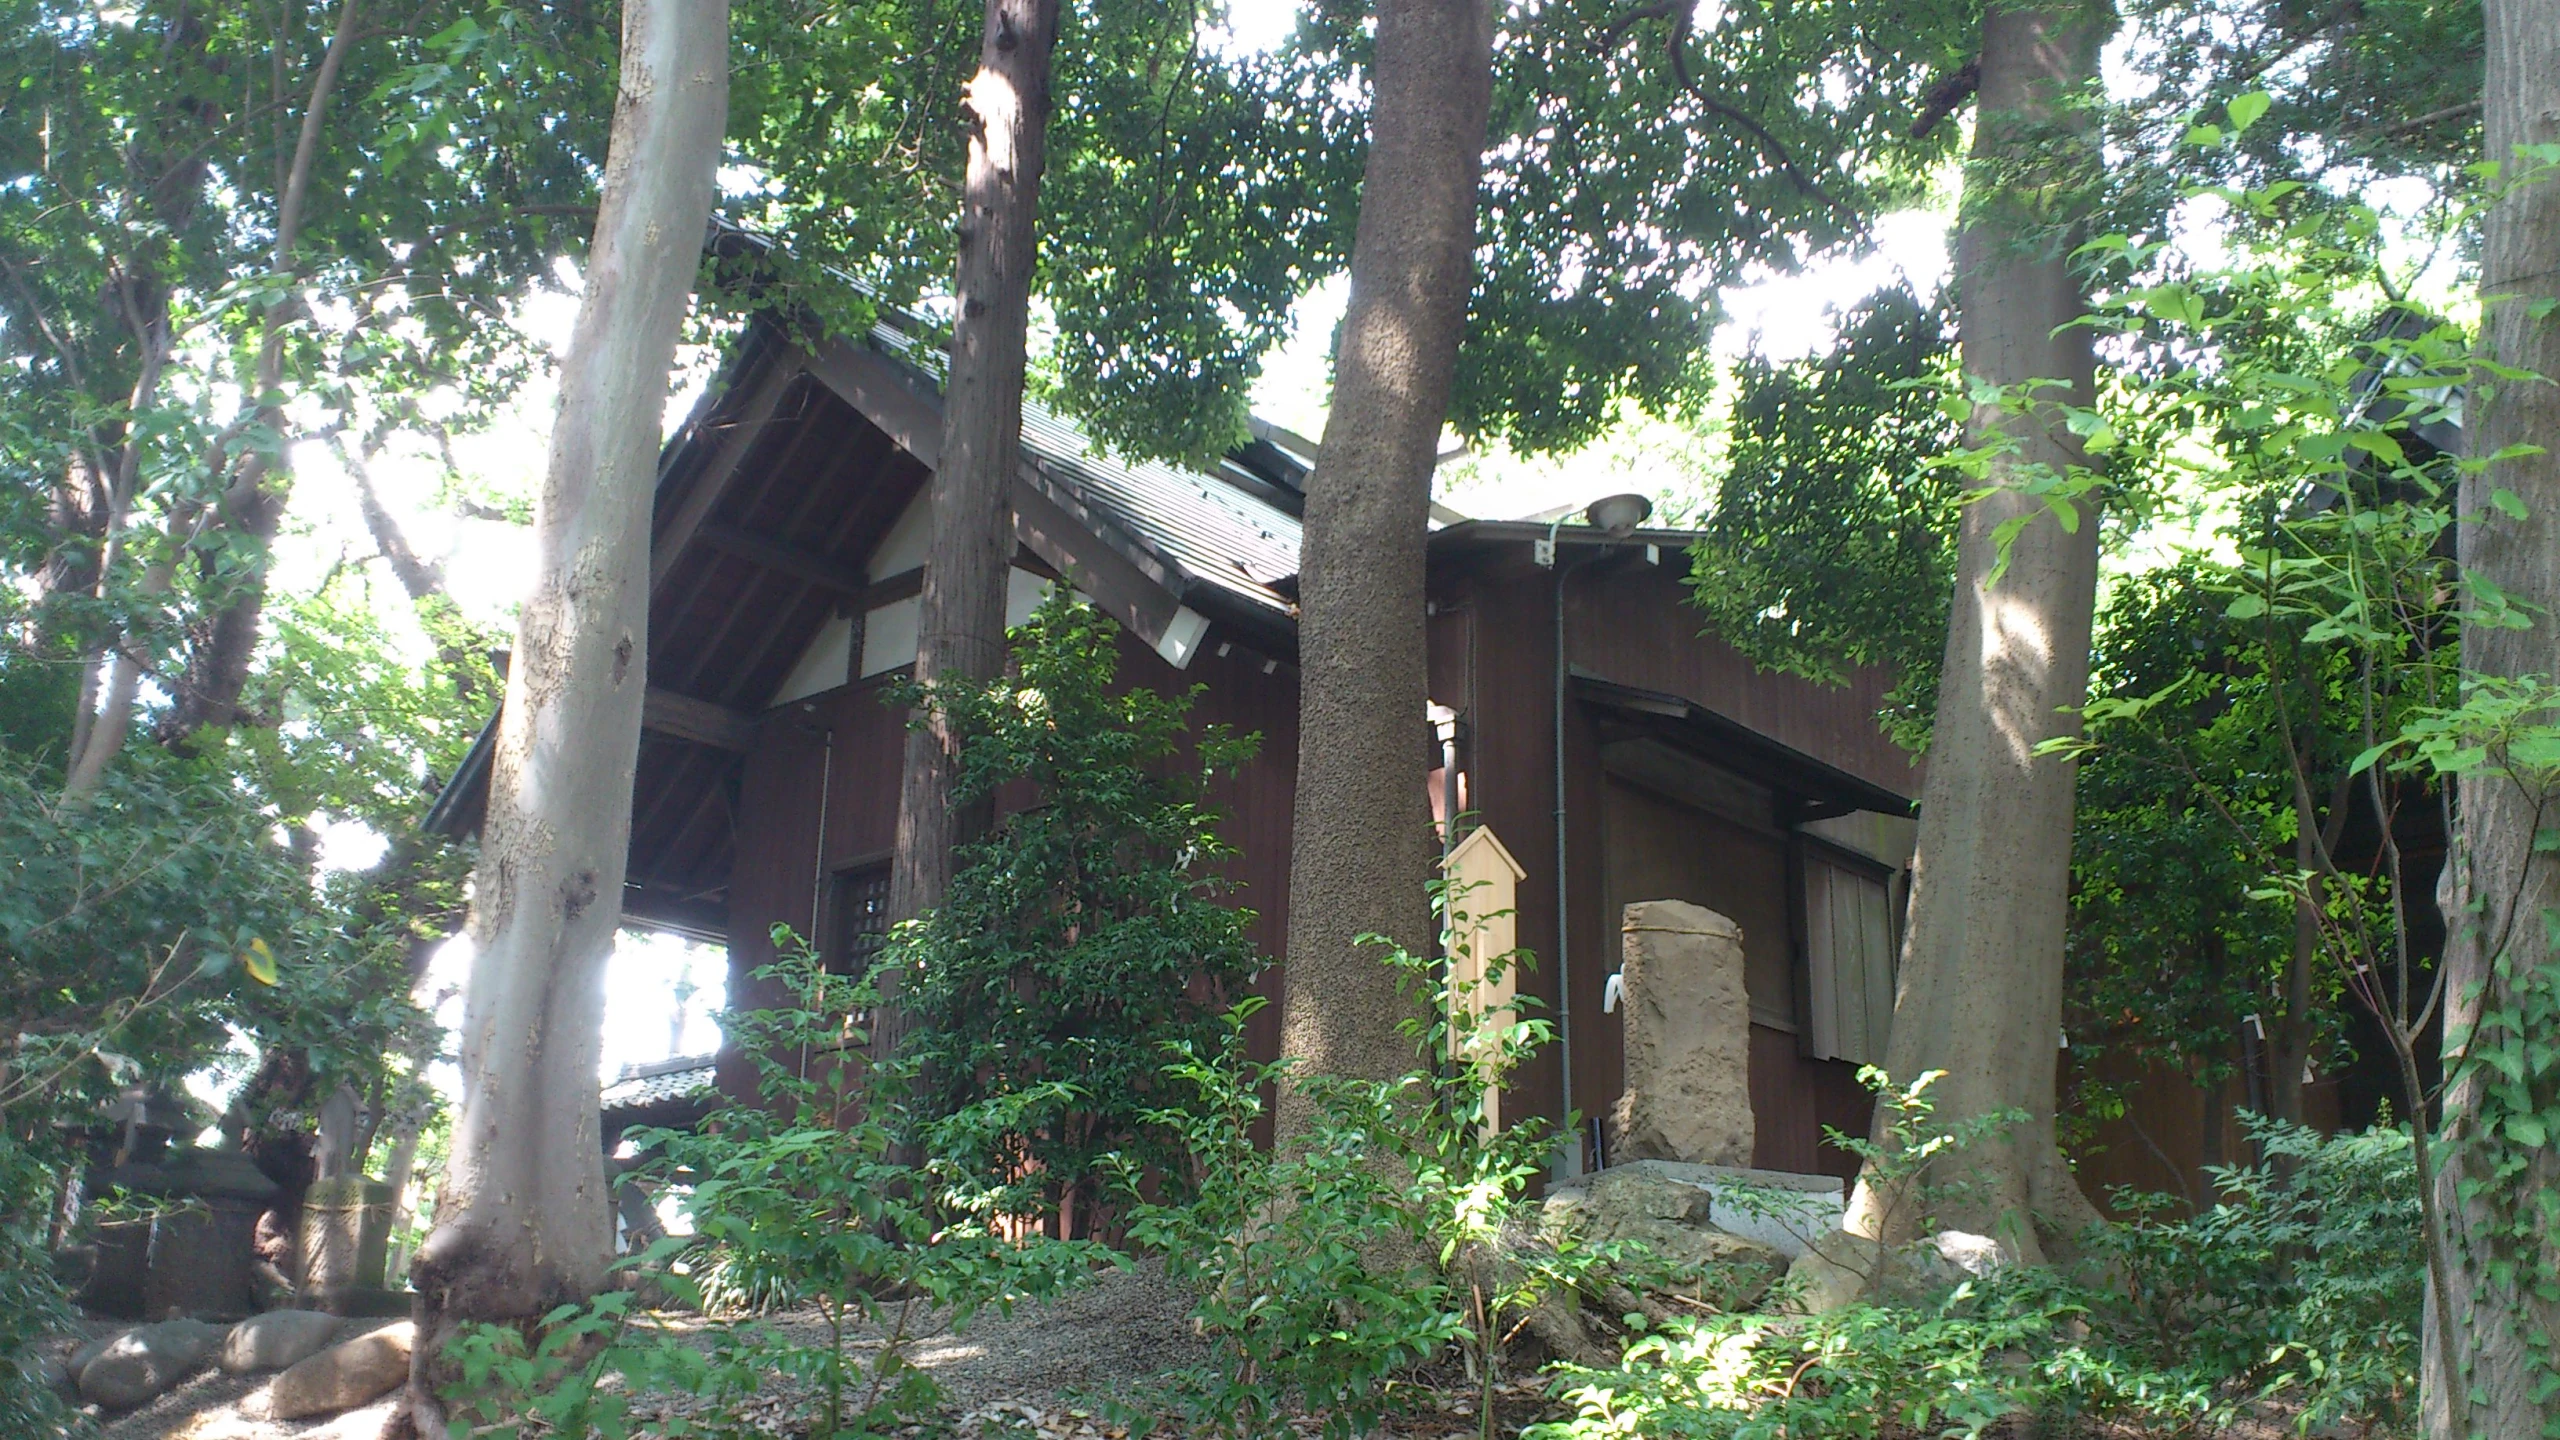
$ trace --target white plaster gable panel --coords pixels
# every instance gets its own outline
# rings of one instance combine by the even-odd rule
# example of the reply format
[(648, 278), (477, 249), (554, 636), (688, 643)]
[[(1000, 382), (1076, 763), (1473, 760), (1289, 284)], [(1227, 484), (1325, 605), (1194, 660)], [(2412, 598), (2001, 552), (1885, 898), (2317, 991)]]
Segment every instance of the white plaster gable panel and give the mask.
[(768, 704), (778, 705), (840, 687), (850, 680), (852, 625), (850, 617), (839, 615), (830, 617), (813, 638)]
[(930, 552), (932, 486), (922, 486), (873, 552), (866, 567), (868, 576), (873, 583), (923, 566)]
[(919, 643), (920, 597), (911, 596), (868, 611), (865, 620), (859, 676), (865, 678), (910, 664), (916, 659)]
[(1052, 581), (1019, 567), (1013, 567), (1009, 573), (1005, 623), (1008, 629), (1024, 624), (1052, 591)]

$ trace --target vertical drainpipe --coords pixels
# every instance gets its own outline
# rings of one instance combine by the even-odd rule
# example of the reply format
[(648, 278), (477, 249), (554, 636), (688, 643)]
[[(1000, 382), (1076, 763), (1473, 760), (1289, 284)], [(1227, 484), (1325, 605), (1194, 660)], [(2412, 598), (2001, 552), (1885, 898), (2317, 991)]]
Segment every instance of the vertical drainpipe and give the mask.
[[(1571, 989), (1568, 818), (1566, 782), (1566, 689), (1569, 672), (1566, 639), (1566, 583), (1572, 571), (1589, 560), (1570, 566), (1562, 565), (1556, 543), (1563, 519), (1553, 521), (1537, 558), (1554, 574), (1553, 621), (1554, 668), (1552, 693), (1555, 872), (1557, 913), (1555, 949), (1558, 988), (1557, 1027), (1561, 1076), (1559, 1112), (1566, 1116), (1574, 1111), (1573, 1022)], [(1583, 1136), (1578, 1126), (1569, 1135), (1559, 1157), (1562, 1179), (1583, 1174)]]

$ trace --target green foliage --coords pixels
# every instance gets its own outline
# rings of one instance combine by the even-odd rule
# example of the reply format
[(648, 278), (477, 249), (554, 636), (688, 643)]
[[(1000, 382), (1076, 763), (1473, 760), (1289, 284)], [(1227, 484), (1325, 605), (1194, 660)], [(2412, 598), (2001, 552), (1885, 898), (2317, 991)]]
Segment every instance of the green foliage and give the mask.
[(49, 1231), (59, 1170), (55, 1157), (42, 1152), (55, 1138), (39, 1129), (32, 1134), (16, 1123), (0, 1123), (0, 1435), (35, 1437), (68, 1433), (71, 1417), (57, 1392), (39, 1381), (35, 1372), (36, 1346), (66, 1331), (75, 1316), (52, 1271)]
[[(1553, 1034), (1550, 1023), (1486, 999), (1519, 955), (1489, 958), (1483, 981), (1453, 983), (1441, 963), (1389, 948), (1373, 937), (1381, 962), (1397, 967), (1420, 1016), (1404, 1025), (1428, 1067), (1387, 1083), (1291, 1074), (1285, 1064), (1256, 1064), (1245, 1058), (1244, 1024), (1260, 1002), (1236, 1006), (1217, 1050), (1176, 1043), (1170, 1074), (1193, 1088), (1197, 1099), (1162, 1118), (1182, 1128), (1198, 1165), (1198, 1197), (1188, 1204), (1134, 1206), (1131, 1240), (1163, 1253), (1170, 1272), (1200, 1293), (1194, 1317), (1213, 1344), (1214, 1360), (1176, 1385), (1173, 1397), (1199, 1424), (1236, 1437), (1284, 1433), (1293, 1406), (1321, 1419), (1329, 1438), (1368, 1431), (1393, 1409), (1403, 1374), (1455, 1345), (1466, 1347), (1488, 1387), (1509, 1323), (1549, 1293), (1580, 1283), (1594, 1255), (1518, 1243), (1535, 1225), (1526, 1187), (1550, 1160), (1557, 1132), (1534, 1119), (1491, 1132), (1485, 1104), (1494, 1087)], [(1308, 1135), (1286, 1155), (1274, 1156), (1252, 1143), (1266, 1092), (1280, 1084), (1298, 1084), (1317, 1114)]]
[(2403, 1420), (2414, 1407), (2425, 1268), (2413, 1144), (2404, 1129), (2377, 1129), (2325, 1137), (2309, 1129), (2250, 1117), (2264, 1163), (2215, 1169), (2220, 1202), (2191, 1220), (2142, 1222), (2097, 1232), (2093, 1257), (2117, 1283), (2100, 1289), (2092, 1311), (2119, 1343), (2165, 1373), (2184, 1374), (2186, 1389), (2227, 1413), (2231, 1401), (2251, 1394), (2282, 1394), (2300, 1403), (2306, 1431), (2340, 1419)]
[(196, 780), (177, 762), (129, 765), (85, 804), (60, 801), (41, 772), (15, 756), (0, 754), (0, 856), (10, 880), (0, 891), (0, 1024), (11, 1038), (6, 1071), (0, 1071), (0, 1113), (14, 1125), (66, 1114), (141, 1075), (143, 1056), (154, 1079), (174, 1078), (222, 1046), (226, 1024), (265, 1011), (280, 973), (255, 974), (276, 957), (295, 969), (329, 946), (301, 873), (273, 838), (274, 823), (249, 799), (221, 785)]
[(1877, 292), (1840, 317), (1838, 346), (1817, 358), (1778, 366), (1752, 355), (1739, 365), (1727, 465), (1691, 560), (1690, 597), (1718, 634), (1761, 668), (1839, 686), (1859, 667), (1882, 667), (1894, 677), (1884, 717), (1897, 742), (1924, 748), (1945, 641), (1959, 486), (1935, 460), (1961, 438), (1936, 394), (1951, 364), (1945, 311), (1895, 287)]
[[(585, 1304), (558, 1306), (529, 1328), (485, 1323), (467, 1327), (446, 1344), (445, 1356), (454, 1374), (445, 1395), (449, 1435), (455, 1440), (485, 1436), (516, 1440), (529, 1435), (624, 1440), (636, 1432), (629, 1411), (634, 1397), (655, 1388), (680, 1388), (699, 1380), (706, 1367), (700, 1353), (661, 1336), (633, 1335), (635, 1291), (611, 1288)], [(616, 1266), (619, 1270), (664, 1260), (682, 1244), (670, 1239)], [(679, 1422), (647, 1433), (683, 1435), (692, 1431)]]
[[(1960, 1214), (1983, 1214), (1990, 1208), (1978, 1202), (1978, 1181), (1961, 1167), (1963, 1153), (1978, 1143), (2021, 1126), (2031, 1117), (2014, 1107), (1986, 1111), (1949, 1125), (1935, 1119), (1935, 1100), (1929, 1093), (1946, 1071), (1925, 1071), (1907, 1085), (1897, 1085), (1881, 1066), (1860, 1066), (1857, 1079), (1873, 1093), (1884, 1122), (1878, 1134), (1861, 1137), (1824, 1126), (1827, 1142), (1859, 1159), (1860, 1182), (1870, 1193), (1878, 1235), (1926, 1234), (1941, 1228), (1941, 1209)], [(1883, 1241), (1866, 1241), (1844, 1234), (1825, 1242), (1824, 1257), (1862, 1276), (1861, 1294), (1872, 1299), (1895, 1284), (1895, 1260)]]
[[(757, 973), (790, 997), (786, 1007), (725, 1015), (723, 1033), (758, 1065), (761, 1103), (726, 1105), (692, 1132), (634, 1131), (634, 1141), (661, 1154), (668, 1179), (692, 1187), (683, 1204), (701, 1246), (687, 1260), (690, 1274), (724, 1270), (732, 1287), (764, 1296), (768, 1304), (814, 1305), (825, 1324), (827, 1343), (812, 1346), (750, 1321), (727, 1326), (689, 1390), (729, 1402), (753, 1396), (775, 1372), (803, 1383), (817, 1399), (805, 1422), (813, 1440), (872, 1433), (931, 1411), (941, 1396), (929, 1374), (911, 1365), (912, 1343), (928, 1313), (963, 1328), (981, 1311), (1060, 1294), (1115, 1257), (1094, 1244), (1000, 1235), (992, 1211), (936, 1188), (929, 1174), (890, 1158), (890, 1129), (863, 1097), (863, 1037), (851, 1018), (878, 1002), (869, 982), (827, 973), (809, 949), (777, 931), (782, 958)], [(876, 1328), (882, 1341), (868, 1356), (846, 1353), (845, 1342), (859, 1324)]]
[(2141, 1219), (2093, 1233), (2094, 1249), (2079, 1272), (2010, 1267), (1888, 1303), (1863, 1303), (1815, 1318), (1750, 1315), (1679, 1321), (1638, 1340), (1614, 1369), (1561, 1367), (1557, 1390), (1576, 1407), (1575, 1419), (1533, 1428), (1531, 1440), (1587, 1440), (1628, 1434), (1758, 1440), (1790, 1436), (1981, 1435), (2020, 1413), (2058, 1422), (2086, 1418), (2184, 1434), (2217, 1431), (2261, 1399), (2283, 1403), (2306, 1434), (2339, 1419), (2388, 1422), (2404, 1417), (2415, 1397), (2418, 1303), (2423, 1281), (2413, 1151), (2408, 1135), (2390, 1129), (2326, 1138), (2304, 1129), (2259, 1122), (2268, 1163), (2216, 1171), (2222, 1202), (2193, 1220), (2159, 1220), (2169, 1201), (2132, 1202)]
[(1089, 1223), (1102, 1178), (1115, 1167), (1136, 1166), (1182, 1195), (1192, 1174), (1181, 1131), (1158, 1116), (1173, 1104), (1161, 1071), (1166, 1045), (1212, 1046), (1221, 1010), (1261, 965), (1245, 935), (1250, 913), (1217, 904), (1232, 849), (1217, 834), (1218, 813), (1203, 799), (1209, 779), (1244, 762), (1253, 744), (1213, 725), (1191, 738), (1185, 717), (1197, 695), (1115, 688), (1119, 627), (1062, 589), (1014, 633), (1014, 673), (997, 681), (906, 690), (896, 702), (938, 709), (960, 741), (952, 804), (992, 804), (999, 790), (1026, 802), (957, 855), (950, 890), (936, 910), (897, 931), (881, 954), (915, 1027), (899, 1051), (907, 1103), (939, 1168), (1005, 1214), (1054, 1216), (1065, 1206)]
[[(1478, 228), (1478, 261), (1450, 421), (1464, 435), (1498, 437), (1523, 452), (1571, 449), (1598, 434), (1625, 400), (1657, 414), (1685, 411), (1702, 400), (1712, 372), (1702, 356), (1714, 316), (1700, 300), (1756, 264), (1786, 266), (1857, 237), (1870, 215), (1916, 196), (1920, 172), (1949, 145), (1951, 127), (1914, 141), (1908, 121), (1938, 77), (1960, 66), (1977, 40), (1973, 6), (1725, 7), (1702, 34), (1666, 6), (1649, 16), (1614, 0), (1524, 0), (1497, 8), (1493, 110)], [(1331, 0), (1308, 8), (1292, 50), (1297, 96), (1351, 164), (1364, 153), (1368, 7)]]

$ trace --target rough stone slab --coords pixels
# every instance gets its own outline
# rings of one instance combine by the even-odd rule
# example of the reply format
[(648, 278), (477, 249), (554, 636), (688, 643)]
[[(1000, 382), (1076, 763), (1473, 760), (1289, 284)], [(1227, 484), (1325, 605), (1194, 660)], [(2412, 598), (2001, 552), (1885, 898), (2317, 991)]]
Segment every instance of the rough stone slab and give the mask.
[(271, 1383), (269, 1394), (270, 1413), (278, 1420), (294, 1420), (337, 1414), (376, 1401), (404, 1383), (408, 1376), (415, 1330), (413, 1322), (401, 1322), (358, 1337), (309, 1357), (283, 1372)]
[(1677, 900), (1651, 900), (1624, 906), (1622, 955), (1624, 1090), (1610, 1113), (1610, 1156), (1613, 1161), (1649, 1159), (1746, 1167), (1754, 1154), (1755, 1126), (1748, 1090), (1749, 1020), (1742, 932), (1732, 920), (1700, 906)]
[[(1833, 1176), (1642, 1159), (1610, 1166), (1596, 1175), (1604, 1176), (1620, 1172), (1649, 1173), (1703, 1190), (1714, 1200), (1709, 1219), (1720, 1230), (1769, 1244), (1791, 1259), (1804, 1254), (1810, 1242), (1837, 1230), (1845, 1216), (1847, 1188), (1845, 1181)], [(1587, 1187), (1598, 1176), (1585, 1176), (1562, 1188)]]

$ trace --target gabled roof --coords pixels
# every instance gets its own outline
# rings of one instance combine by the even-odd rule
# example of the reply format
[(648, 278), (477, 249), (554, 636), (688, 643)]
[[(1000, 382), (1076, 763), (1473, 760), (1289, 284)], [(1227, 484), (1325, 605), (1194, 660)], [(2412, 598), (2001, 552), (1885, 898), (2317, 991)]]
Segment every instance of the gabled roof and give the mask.
[[(652, 527), (649, 687), (637, 765), (626, 914), (676, 932), (725, 939), (736, 797), (762, 713), (833, 616), (864, 613), (915, 593), (919, 572), (881, 573), (874, 553), (929, 478), (942, 440), (942, 394), (910, 329), (885, 323), (863, 337), (801, 349), (770, 323), (751, 323), (718, 378), (662, 452)], [(1312, 443), (1263, 423), (1211, 473), (1109, 455), (1059, 414), (1027, 401), (1012, 501), (1025, 562), (1065, 577), (1175, 666), (1186, 667), (1211, 627), (1281, 660), (1296, 657), (1296, 578)], [(1436, 564), (1546, 540), (1577, 546), (1610, 540), (1587, 525), (1469, 520), (1440, 512), (1430, 544)], [(454, 836), (476, 831), (485, 808), (495, 718), (432, 808), (429, 829)], [(1640, 530), (1632, 540), (1671, 552), (1696, 538), (1686, 531)]]

